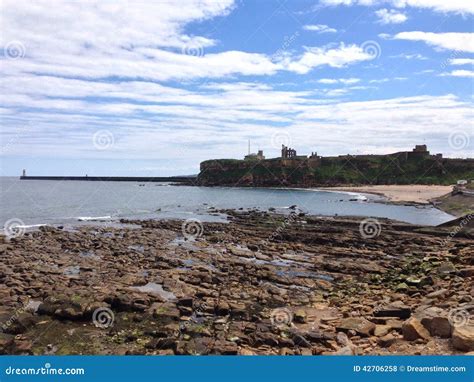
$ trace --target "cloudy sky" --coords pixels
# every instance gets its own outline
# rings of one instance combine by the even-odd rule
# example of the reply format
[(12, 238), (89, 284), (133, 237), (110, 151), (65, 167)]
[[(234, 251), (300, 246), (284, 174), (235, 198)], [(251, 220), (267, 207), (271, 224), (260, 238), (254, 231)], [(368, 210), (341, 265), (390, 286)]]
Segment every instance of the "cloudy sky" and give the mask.
[(393, 152), (424, 143), (433, 151), (453, 157), (472, 156), (474, 146), (473, 105), (474, 50), (473, 27), (474, 2), (470, 0), (301, 0), (245, 1), (241, 0), (119, 1), (41, 1), (3, 0), (1, 4), (1, 105), (0, 175), (18, 175), (24, 167), (29, 174), (112, 175), (164, 175), (197, 173), (200, 161), (212, 158), (240, 158), (247, 153), (247, 141), (251, 140), (252, 152), (261, 148), (268, 157), (278, 156), (281, 143), (290, 144), (302, 154), (316, 151), (322, 155)]

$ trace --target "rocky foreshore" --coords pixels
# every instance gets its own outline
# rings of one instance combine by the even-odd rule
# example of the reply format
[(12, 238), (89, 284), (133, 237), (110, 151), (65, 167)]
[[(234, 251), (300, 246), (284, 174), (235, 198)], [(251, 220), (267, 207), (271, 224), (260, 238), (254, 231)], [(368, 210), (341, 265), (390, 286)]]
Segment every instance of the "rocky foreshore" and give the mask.
[(49, 227), (14, 238), (0, 237), (0, 354), (269, 354), (292, 355), (351, 354), (463, 354), (474, 351), (474, 242), (472, 231), (457, 230), (453, 236), (453, 227), (439, 228), (415, 226), (386, 220), (310, 217), (296, 211), (287, 216), (258, 211), (220, 211), (228, 214), (230, 223), (202, 223), (198, 221), (124, 221), (121, 227), (79, 227), (72, 231)]

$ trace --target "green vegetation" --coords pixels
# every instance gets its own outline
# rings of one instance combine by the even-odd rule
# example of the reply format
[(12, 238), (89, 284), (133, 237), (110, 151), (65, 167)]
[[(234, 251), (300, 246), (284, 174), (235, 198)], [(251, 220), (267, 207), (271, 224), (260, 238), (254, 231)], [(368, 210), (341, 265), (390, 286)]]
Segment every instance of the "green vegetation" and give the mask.
[(455, 184), (458, 179), (474, 179), (474, 159), (443, 159), (432, 156), (420, 156), (406, 157), (402, 155), (365, 155), (358, 156), (322, 157), (319, 162), (298, 159), (282, 161), (279, 158), (259, 161), (248, 161), (228, 159), (207, 161), (202, 163), (199, 178), (200, 185), (256, 186), (288, 186), (309, 187), (325, 185), (401, 184), (437, 184), (444, 185)]

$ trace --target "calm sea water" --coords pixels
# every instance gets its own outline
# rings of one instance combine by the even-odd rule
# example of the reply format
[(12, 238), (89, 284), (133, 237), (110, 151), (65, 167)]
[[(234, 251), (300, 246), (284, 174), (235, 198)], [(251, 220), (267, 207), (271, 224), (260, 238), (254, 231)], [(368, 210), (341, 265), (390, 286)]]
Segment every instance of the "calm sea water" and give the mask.
[(185, 218), (196, 217), (202, 220), (214, 220), (218, 218), (209, 214), (210, 207), (223, 208), (250, 208), (257, 207), (261, 209), (275, 208), (284, 212), (289, 206), (296, 205), (305, 212), (316, 215), (340, 215), (384, 217), (417, 224), (435, 225), (450, 220), (452, 216), (431, 207), (415, 207), (388, 205), (376, 202), (380, 197), (366, 195), (368, 199), (364, 201), (361, 195), (326, 191), (308, 190), (234, 188), (215, 188), (175, 186), (164, 183), (109, 182), (20, 180), (16, 178), (4, 177), (0, 179), (0, 220), (2, 224), (13, 218), (19, 219), (27, 225), (44, 224), (79, 224), (96, 220), (116, 220), (122, 218)]

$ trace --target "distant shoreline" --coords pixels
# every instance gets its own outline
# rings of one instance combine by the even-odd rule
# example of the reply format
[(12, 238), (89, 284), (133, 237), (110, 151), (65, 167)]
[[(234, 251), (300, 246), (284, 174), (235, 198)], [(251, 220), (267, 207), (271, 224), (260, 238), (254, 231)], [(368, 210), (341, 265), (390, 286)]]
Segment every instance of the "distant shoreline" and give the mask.
[(332, 191), (343, 191), (365, 193), (373, 194), (386, 197), (389, 202), (402, 203), (431, 204), (431, 200), (447, 195), (452, 191), (452, 186), (434, 185), (373, 185), (369, 186), (352, 186), (330, 187), (323, 187), (318, 189)]

